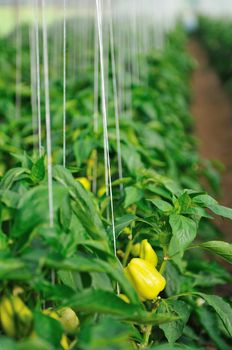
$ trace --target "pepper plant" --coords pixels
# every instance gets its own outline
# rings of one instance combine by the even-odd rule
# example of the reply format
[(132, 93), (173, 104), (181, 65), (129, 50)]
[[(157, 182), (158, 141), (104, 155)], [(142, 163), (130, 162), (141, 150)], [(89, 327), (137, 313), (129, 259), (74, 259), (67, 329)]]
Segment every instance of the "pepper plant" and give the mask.
[[(230, 273), (219, 263), (224, 259), (230, 264), (232, 260), (232, 245), (224, 242), (222, 236), (213, 225), (214, 214), (232, 220), (232, 210), (221, 206), (199, 183), (199, 177), (204, 175), (214, 193), (219, 189), (219, 178), (217, 170), (208, 162), (200, 158), (196, 149), (196, 141), (191, 133), (193, 121), (189, 112), (190, 92), (186, 87), (194, 64), (185, 52), (185, 37), (181, 29), (171, 34), (164, 50), (142, 58), (148, 69), (149, 77), (141, 75), (141, 80), (132, 86), (132, 116), (120, 119), (123, 169), (123, 178), (118, 180), (117, 153), (112, 95), (109, 91), (109, 133), (117, 251), (115, 256), (113, 246), (113, 227), (108, 215), (109, 199), (106, 193), (104, 177), (102, 128), (100, 124), (97, 134), (93, 129), (92, 92), (91, 78), (83, 78), (81, 91), (70, 78), (67, 100), (68, 127), (67, 132), (67, 169), (60, 165), (62, 152), (60, 140), (61, 130), (58, 100), (62, 95), (61, 82), (51, 81), (51, 94), (56, 97), (51, 107), (53, 115), (53, 179), (54, 225), (49, 226), (46, 156), (38, 157), (37, 152), (32, 152), (33, 138), (29, 127), (30, 101), (25, 98), (25, 116), (19, 121), (14, 121), (18, 128), (17, 140), (10, 140), (9, 121), (14, 122), (10, 110), (14, 96), (3, 96), (7, 108), (1, 112), (5, 145), (1, 153), (3, 175), (0, 184), (0, 211), (1, 215), (0, 238), (0, 320), (0, 348), (8, 350), (15, 349), (48, 349), (107, 350), (152, 349), (156, 350), (195, 349), (204, 349), (213, 344), (220, 350), (229, 349), (229, 342), (232, 335), (232, 311), (230, 298), (215, 295), (215, 286), (231, 282)], [(91, 191), (94, 164), (97, 164), (97, 192)], [(8, 154), (10, 145), (15, 150)], [(1, 60), (7, 60), (5, 52)], [(29, 84), (25, 76), (25, 87)]]

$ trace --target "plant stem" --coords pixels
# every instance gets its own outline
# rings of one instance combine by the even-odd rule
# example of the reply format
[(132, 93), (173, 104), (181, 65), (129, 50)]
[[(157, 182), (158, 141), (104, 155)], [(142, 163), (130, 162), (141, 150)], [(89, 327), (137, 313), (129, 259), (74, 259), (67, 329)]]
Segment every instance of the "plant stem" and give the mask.
[(149, 340), (151, 333), (152, 329), (152, 325), (148, 325), (146, 328), (146, 330), (144, 334), (144, 339), (143, 343), (141, 347), (143, 349), (147, 348), (148, 344), (149, 344)]
[(163, 252), (164, 257), (159, 271), (161, 275), (163, 273), (166, 267), (168, 259), (167, 254), (167, 249), (165, 248), (164, 247)]
[(185, 292), (187, 293), (183, 293), (168, 297), (166, 300), (170, 300), (181, 297), (188, 296), (193, 296), (196, 294), (193, 292)]
[(123, 258), (122, 264), (124, 268), (126, 266), (128, 258), (130, 254), (131, 249), (133, 244), (133, 240), (130, 240), (127, 245), (124, 257)]
[(167, 260), (163, 260), (162, 265), (161, 263), (160, 271), (159, 269), (160, 274), (164, 274), (163, 273), (165, 269), (167, 264)]

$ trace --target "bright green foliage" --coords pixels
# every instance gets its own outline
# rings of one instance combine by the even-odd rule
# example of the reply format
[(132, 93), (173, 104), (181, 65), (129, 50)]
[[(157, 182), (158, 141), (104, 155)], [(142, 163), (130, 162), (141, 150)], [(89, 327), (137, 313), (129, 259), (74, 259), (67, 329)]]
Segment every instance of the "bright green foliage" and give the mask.
[[(33, 313), (33, 334), (25, 340), (18, 334), (19, 342), (8, 338), (1, 327), (0, 348), (6, 350), (34, 349), (45, 350), (62, 349), (60, 343), (63, 332), (59, 321), (43, 314), (41, 310), (50, 308), (55, 310), (64, 306), (72, 307), (80, 320), (80, 328), (68, 338), (73, 350), (126, 350), (143, 348), (156, 350), (203, 349), (208, 342), (208, 337), (221, 349), (226, 349), (231, 335), (231, 302), (214, 295), (214, 286), (232, 281), (229, 273), (216, 262), (207, 263), (203, 254), (205, 250), (212, 252), (231, 262), (231, 244), (220, 241), (211, 221), (211, 212), (232, 220), (232, 210), (220, 205), (204, 191), (199, 183), (199, 176), (206, 174), (206, 179), (214, 190), (218, 188), (218, 174), (211, 164), (201, 159), (196, 152), (196, 142), (191, 134), (192, 120), (189, 110), (188, 78), (194, 64), (184, 51), (185, 38), (181, 30), (171, 34), (167, 45), (163, 52), (154, 52), (148, 57), (141, 57), (148, 72), (148, 77), (141, 71), (141, 80), (132, 85), (132, 115), (121, 116), (120, 121), (124, 179), (118, 182), (118, 177), (113, 99), (112, 91), (109, 91), (109, 128), (115, 216), (118, 256), (113, 256), (112, 225), (107, 215), (109, 200), (104, 192), (101, 196), (85, 189), (75, 178), (82, 177), (92, 180), (92, 165), (97, 154), (97, 181), (98, 189), (105, 185), (103, 143), (101, 122), (97, 134), (93, 129), (93, 99), (92, 74), (68, 81), (67, 98), (67, 158), (68, 170), (61, 167), (62, 157), (62, 121), (60, 112), (62, 97), (61, 82), (51, 78), (51, 84), (53, 127), (53, 159), (54, 227), (49, 226), (46, 168), (46, 156), (39, 157), (31, 148), (38, 138), (32, 137), (28, 64), (29, 56), (27, 48), (23, 48), (23, 64), (24, 80), (22, 118), (17, 121), (14, 116), (14, 75), (11, 76), (13, 44), (5, 38), (1, 39), (0, 45), (8, 49), (1, 51), (1, 59), (6, 68), (0, 85), (1, 95), (0, 103), (1, 137), (0, 163), (2, 174), (0, 185), (0, 295), (10, 295), (16, 286), (22, 288), (20, 296)], [(147, 239), (159, 257), (158, 267), (167, 279), (167, 287), (156, 300), (142, 303), (133, 287), (124, 274), (123, 269), (131, 259), (131, 245)], [(118, 297), (116, 292), (118, 288), (129, 298), (129, 304)], [(213, 332), (214, 325), (219, 325), (217, 332)], [(120, 182), (124, 187), (122, 194), (119, 188)], [(6, 90), (4, 80), (10, 82)]]

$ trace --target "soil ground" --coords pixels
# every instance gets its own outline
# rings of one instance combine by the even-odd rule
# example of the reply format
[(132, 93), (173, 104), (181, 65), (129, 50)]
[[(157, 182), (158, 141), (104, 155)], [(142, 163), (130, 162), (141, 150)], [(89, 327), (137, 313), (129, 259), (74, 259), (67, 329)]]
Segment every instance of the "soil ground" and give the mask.
[[(221, 204), (232, 208), (232, 96), (228, 96), (221, 83), (219, 78), (209, 62), (206, 52), (197, 40), (192, 39), (188, 45), (188, 50), (192, 56), (198, 63), (198, 68), (194, 71), (192, 79), (192, 88), (193, 96), (191, 110), (195, 119), (196, 135), (199, 140), (199, 151), (202, 157), (211, 160), (218, 160), (224, 164), (225, 168), (221, 178), (221, 184), (222, 190), (218, 200)], [(226, 240), (232, 242), (232, 221), (218, 218), (217, 224), (224, 234)]]
[[(218, 75), (210, 64), (207, 53), (197, 40), (191, 39), (188, 45), (188, 51), (197, 62), (198, 66), (194, 72), (192, 78), (192, 100), (191, 111), (195, 119), (195, 132), (199, 142), (199, 153), (203, 158), (211, 160), (218, 160), (224, 164), (225, 169), (221, 177), (221, 185), (222, 191), (217, 199), (221, 204), (232, 208), (232, 117), (232, 96), (229, 96), (223, 87)], [(223, 239), (228, 242), (232, 242), (232, 221), (218, 217), (215, 221), (220, 230), (223, 234)], [(231, 297), (231, 284), (225, 284), (227, 285), (217, 286), (215, 291), (217, 295)], [(232, 273), (232, 266), (228, 263), (220, 258), (216, 258), (226, 269)]]

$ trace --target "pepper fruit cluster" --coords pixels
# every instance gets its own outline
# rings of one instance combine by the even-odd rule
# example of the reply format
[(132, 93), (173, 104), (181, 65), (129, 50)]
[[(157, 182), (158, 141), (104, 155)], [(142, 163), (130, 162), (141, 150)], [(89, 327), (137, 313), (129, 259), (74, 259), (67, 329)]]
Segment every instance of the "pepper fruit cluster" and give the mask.
[(20, 337), (24, 337), (30, 334), (32, 329), (33, 317), (32, 313), (29, 309), (18, 296), (11, 296), (9, 297), (3, 297), (3, 298), (0, 304), (0, 317), (2, 328), (7, 335), (14, 338), (18, 339)]
[(127, 277), (134, 287), (142, 301), (151, 300), (155, 299), (159, 294), (166, 286), (166, 280), (159, 272), (156, 268), (158, 262), (158, 258), (150, 243), (146, 240), (141, 241), (143, 242), (136, 244), (132, 253), (134, 255), (138, 255), (138, 258), (132, 258), (124, 270)]

